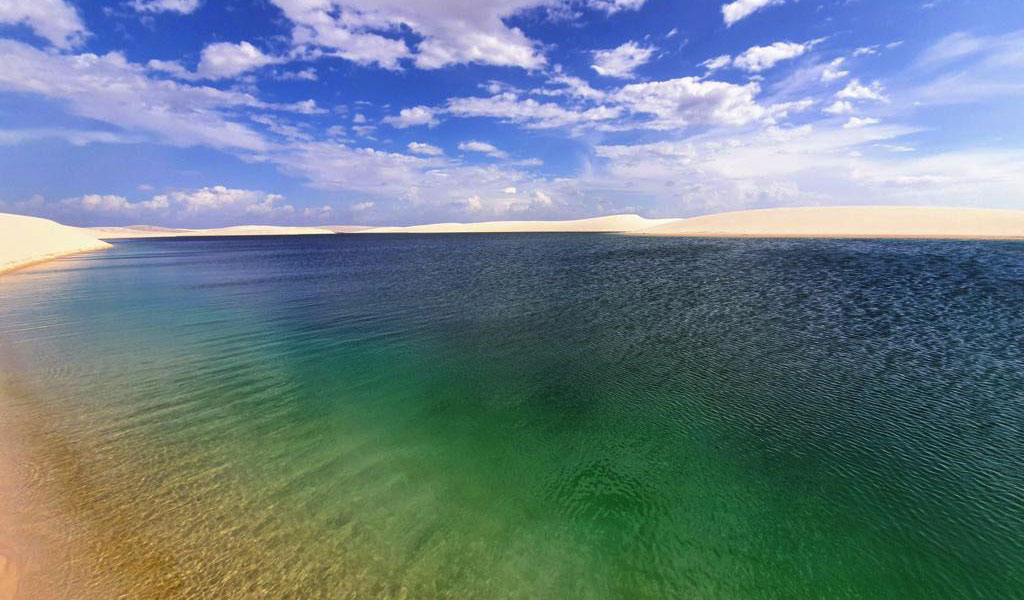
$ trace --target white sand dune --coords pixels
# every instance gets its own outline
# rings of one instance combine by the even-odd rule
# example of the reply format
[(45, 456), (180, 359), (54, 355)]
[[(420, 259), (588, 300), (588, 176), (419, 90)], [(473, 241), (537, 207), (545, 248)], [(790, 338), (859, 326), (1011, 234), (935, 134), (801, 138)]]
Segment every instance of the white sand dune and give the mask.
[(334, 234), (332, 230), (324, 228), (304, 227), (293, 227), (262, 225), (245, 225), (206, 229), (177, 229), (152, 226), (137, 225), (122, 227), (96, 227), (82, 229), (102, 239), (145, 238), (212, 236), (279, 235), (297, 235)]
[(1024, 210), (940, 207), (858, 206), (779, 208), (720, 213), (685, 219), (629, 233), (645, 235), (742, 237), (852, 237), (875, 238), (981, 238), (985, 239), (1024, 238)]
[(627, 232), (667, 224), (677, 219), (647, 219), (634, 214), (625, 214), (575, 220), (553, 221), (500, 221), (469, 223), (444, 223), (399, 227), (377, 227), (363, 230), (357, 233), (500, 233), (523, 232)]
[(340, 225), (331, 225), (329, 226), (321, 226), (320, 229), (326, 229), (335, 233), (355, 233), (372, 228), (368, 226)]
[(94, 234), (86, 233), (77, 228), (65, 226), (46, 219), (4, 213), (0, 213), (0, 273), (70, 254), (87, 251), (109, 248), (110, 244), (102, 241)]

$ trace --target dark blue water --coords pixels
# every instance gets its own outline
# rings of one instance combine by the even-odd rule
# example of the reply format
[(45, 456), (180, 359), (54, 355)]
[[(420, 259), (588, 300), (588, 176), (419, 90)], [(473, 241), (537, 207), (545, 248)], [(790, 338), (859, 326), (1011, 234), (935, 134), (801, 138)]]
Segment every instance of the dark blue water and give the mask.
[[(124, 241), (113, 249), (4, 278), (0, 333), (18, 373), (11, 411), (34, 424), (35, 465), (58, 465), (33, 487), (75, 499), (72, 542), (108, 565), (71, 577), (86, 589), (130, 589), (134, 597), (331, 598), (1019, 598), (1024, 587), (1024, 244), (996, 242), (643, 238), (584, 234), (357, 235)], [(44, 538), (52, 512), (31, 521)], [(47, 453), (55, 436), (61, 443), (60, 461)], [(68, 585), (38, 576), (37, 587)]]

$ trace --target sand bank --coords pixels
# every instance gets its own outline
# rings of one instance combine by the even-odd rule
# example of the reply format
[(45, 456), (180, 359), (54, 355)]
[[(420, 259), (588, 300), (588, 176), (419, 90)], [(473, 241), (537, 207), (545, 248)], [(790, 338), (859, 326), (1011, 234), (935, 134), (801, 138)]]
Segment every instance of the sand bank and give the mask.
[(326, 228), (304, 227), (294, 227), (263, 225), (243, 225), (227, 227), (206, 229), (179, 229), (140, 225), (122, 227), (103, 227), (83, 228), (82, 230), (102, 239), (151, 238), (213, 236), (290, 235), (334, 234), (332, 230)]
[(626, 232), (653, 227), (670, 223), (677, 219), (647, 219), (635, 214), (625, 214), (575, 220), (551, 221), (500, 221), (469, 223), (445, 223), (400, 227), (378, 227), (362, 230), (357, 233), (500, 233), (523, 232)]
[(648, 235), (742, 237), (824, 237), (998, 239), (1003, 238), (1024, 238), (1024, 210), (940, 207), (856, 206), (818, 207), (782, 208), (729, 212), (676, 220), (670, 223), (630, 233)]
[(77, 228), (65, 226), (46, 219), (4, 213), (0, 213), (0, 273), (70, 254), (107, 248), (111, 245), (98, 239), (97, 235), (85, 232)]
[(321, 229), (326, 229), (335, 233), (354, 233), (373, 228), (369, 226), (336, 225), (331, 226), (322, 226)]

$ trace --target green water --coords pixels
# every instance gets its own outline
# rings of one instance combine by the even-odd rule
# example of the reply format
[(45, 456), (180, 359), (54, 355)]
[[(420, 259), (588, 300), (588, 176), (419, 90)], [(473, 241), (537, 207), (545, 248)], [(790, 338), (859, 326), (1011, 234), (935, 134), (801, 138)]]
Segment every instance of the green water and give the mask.
[(1024, 597), (1024, 245), (1009, 243), (637, 239), (619, 236), (538, 234), (145, 240), (0, 279), (4, 427), (17, 434), (21, 480), (7, 534), (29, 540), (37, 567), (25, 583), (40, 598), (73, 589), (76, 597), (249, 598), (1010, 598)]

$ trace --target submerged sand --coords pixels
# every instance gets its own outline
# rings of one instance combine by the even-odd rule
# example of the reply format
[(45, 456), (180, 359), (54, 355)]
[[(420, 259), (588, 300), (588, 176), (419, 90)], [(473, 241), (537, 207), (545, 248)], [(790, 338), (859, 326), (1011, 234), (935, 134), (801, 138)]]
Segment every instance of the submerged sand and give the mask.
[(468, 223), (445, 223), (398, 227), (376, 227), (363, 230), (357, 233), (498, 233), (541, 232), (628, 232), (671, 223), (678, 219), (648, 219), (635, 214), (624, 214), (584, 219), (555, 221), (499, 221)]
[(1024, 238), (1024, 210), (942, 207), (841, 206), (837, 207), (816, 207), (782, 208), (729, 212), (676, 220), (669, 223), (629, 233), (647, 235), (741, 237), (820, 237), (992, 239), (1011, 238)]
[(77, 228), (65, 226), (46, 219), (4, 213), (0, 213), (0, 272), (4, 272), (67, 255), (87, 251), (109, 248), (110, 244), (100, 240), (97, 235), (85, 232)]

